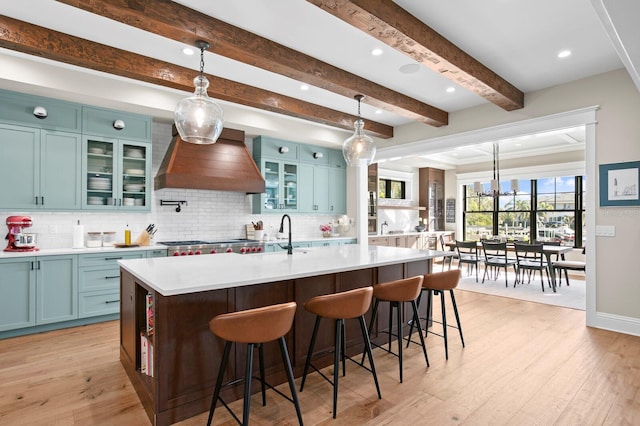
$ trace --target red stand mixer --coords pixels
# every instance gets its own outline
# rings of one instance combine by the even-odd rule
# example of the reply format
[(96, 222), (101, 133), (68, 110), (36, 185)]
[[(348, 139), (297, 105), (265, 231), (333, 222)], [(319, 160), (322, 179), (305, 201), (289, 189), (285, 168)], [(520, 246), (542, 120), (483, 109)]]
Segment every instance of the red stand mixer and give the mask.
[(31, 227), (33, 222), (30, 216), (8, 216), (6, 221), (9, 231), (5, 239), (8, 239), (8, 244), (4, 251), (11, 252), (20, 252), (37, 251), (40, 249), (36, 247), (36, 234), (23, 232), (24, 227), (25, 228)]

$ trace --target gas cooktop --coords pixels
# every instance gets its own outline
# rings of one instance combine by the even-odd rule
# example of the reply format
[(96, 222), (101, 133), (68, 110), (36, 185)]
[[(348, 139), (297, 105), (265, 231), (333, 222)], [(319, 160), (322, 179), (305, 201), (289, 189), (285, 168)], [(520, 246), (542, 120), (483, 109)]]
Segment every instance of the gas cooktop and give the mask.
[(231, 240), (217, 241), (213, 242), (198, 240), (170, 241), (164, 241), (159, 243), (169, 247), (168, 252), (168, 256), (182, 256), (206, 254), (227, 253), (237, 253), (241, 254), (258, 253), (263, 252), (264, 247), (264, 243), (259, 241), (244, 239), (235, 239)]
[(173, 241), (163, 241), (158, 243), (169, 246), (184, 246), (193, 245), (216, 244), (225, 244), (248, 243), (259, 243), (256, 241), (245, 239), (230, 239), (232, 240), (212, 241), (193, 240)]

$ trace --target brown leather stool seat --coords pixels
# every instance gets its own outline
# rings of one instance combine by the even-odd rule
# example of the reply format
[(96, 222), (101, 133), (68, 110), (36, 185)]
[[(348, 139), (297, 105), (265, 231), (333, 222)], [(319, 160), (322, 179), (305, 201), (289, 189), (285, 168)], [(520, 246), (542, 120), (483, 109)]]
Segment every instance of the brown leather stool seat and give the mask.
[[(292, 326), (297, 305), (294, 301), (286, 303), (219, 315), (213, 318), (209, 323), (209, 328), (212, 333), (226, 341), (223, 356), (218, 372), (207, 425), (211, 424), (218, 399), (239, 423), (246, 425), (249, 419), (251, 388), (251, 383), (254, 378), (261, 382), (262, 399), (263, 405), (266, 405), (265, 385), (293, 403), (295, 407), (299, 423), (303, 424), (302, 417), (294, 381), (292, 369), (284, 336), (288, 333)], [(243, 412), (243, 418), (242, 423), (230, 409), (220, 396), (224, 373), (228, 363), (232, 342), (248, 344), (246, 363)], [(262, 344), (278, 339), (292, 397), (287, 396), (264, 381), (264, 357)], [(253, 377), (253, 352), (257, 345), (259, 352), (259, 363), (260, 377)]]
[[(377, 315), (379, 302), (390, 302), (391, 307), (388, 325), (388, 349), (381, 347), (380, 348), (394, 355), (398, 356), (399, 362), (399, 366), (400, 382), (403, 382), (403, 367), (402, 345), (404, 325), (404, 302), (410, 302), (413, 310), (413, 322), (417, 326), (424, 355), (427, 367), (429, 363), (419, 318), (416, 300), (421, 293), (423, 280), (423, 276), (417, 276), (409, 278), (403, 279), (377, 284), (373, 288), (374, 305), (369, 326), (370, 334)], [(393, 335), (393, 310), (396, 308), (398, 353), (391, 352), (391, 342)]]
[[(316, 316), (314, 328), (305, 364), (300, 390), (303, 390), (309, 368), (311, 367), (333, 386), (333, 418), (336, 419), (339, 367), (342, 359), (343, 377), (346, 373), (345, 359), (349, 359), (372, 373), (378, 396), (381, 400), (381, 395), (372, 354), (369, 336), (364, 319), (364, 315), (370, 307), (373, 291), (373, 287), (365, 287), (348, 291), (314, 297), (305, 303), (305, 309)], [(333, 381), (328, 378), (317, 368), (311, 364), (311, 360), (320, 322), (322, 317), (336, 320), (335, 327), (334, 368)], [(345, 331), (344, 319), (355, 319), (359, 320), (362, 336), (365, 343), (365, 351), (369, 358), (370, 369), (346, 356)]]
[[(462, 342), (462, 347), (465, 347), (463, 335), (458, 311), (453, 289), (457, 287), (462, 272), (458, 269), (424, 275), (424, 279), (422, 285), (422, 290), (428, 293), (426, 320), (427, 324), (424, 329), (429, 333), (443, 337), (444, 341), (446, 359), (448, 359), (448, 350), (447, 327), (457, 328)], [(433, 295), (440, 295), (443, 334), (440, 335), (428, 329), (428, 323), (432, 321), (438, 323), (438, 321), (432, 320), (432, 301)], [(449, 292), (457, 324), (457, 327), (447, 324), (445, 305), (445, 291)], [(413, 330), (413, 323), (410, 330), (410, 337)], [(419, 306), (420, 298), (417, 302)]]

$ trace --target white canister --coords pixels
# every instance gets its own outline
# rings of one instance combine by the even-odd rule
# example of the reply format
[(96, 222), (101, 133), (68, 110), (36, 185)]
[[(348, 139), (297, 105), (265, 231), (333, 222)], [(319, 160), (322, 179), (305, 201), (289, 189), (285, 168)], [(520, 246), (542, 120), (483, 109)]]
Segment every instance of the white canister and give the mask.
[(87, 232), (86, 243), (86, 247), (89, 248), (98, 248), (102, 247), (102, 232)]
[(107, 231), (109, 232), (103, 232), (102, 235), (102, 246), (107, 247), (111, 247), (115, 245), (116, 241), (116, 232), (112, 231)]

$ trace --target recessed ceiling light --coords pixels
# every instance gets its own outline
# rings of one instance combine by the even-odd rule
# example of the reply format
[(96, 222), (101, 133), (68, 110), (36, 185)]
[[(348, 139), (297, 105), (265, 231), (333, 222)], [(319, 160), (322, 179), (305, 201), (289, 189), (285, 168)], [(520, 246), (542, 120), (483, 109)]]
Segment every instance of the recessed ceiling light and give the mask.
[(376, 111), (375, 109), (375, 114), (382, 114), (382, 110), (378, 109)]
[(456, 91), (456, 88), (454, 87), (448, 87), (446, 90), (447, 93), (452, 93)]
[(406, 64), (400, 67), (399, 71), (404, 74), (411, 74), (415, 73), (419, 71), (420, 65), (416, 63), (409, 63), (411, 64)]
[(374, 56), (378, 56), (382, 55), (383, 51), (381, 48), (374, 48), (371, 52), (372, 55)]
[(562, 50), (564, 51), (560, 51), (557, 56), (559, 58), (565, 58), (571, 55), (572, 52), (569, 50)]
[(193, 55), (195, 53), (193, 49), (189, 47), (186, 47), (182, 49), (182, 53), (189, 56)]
[(305, 91), (309, 90), (309, 86), (304, 84), (300, 86), (300, 90)]

